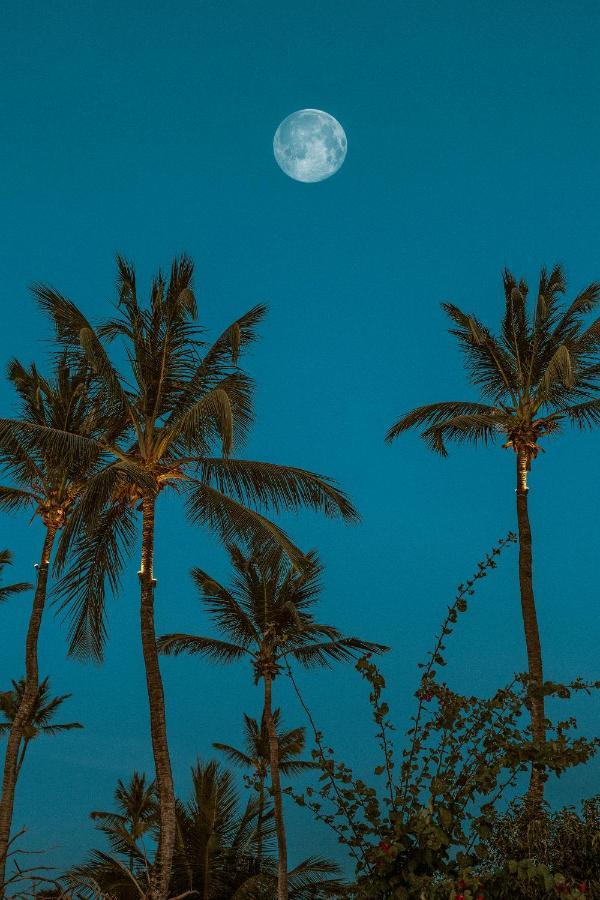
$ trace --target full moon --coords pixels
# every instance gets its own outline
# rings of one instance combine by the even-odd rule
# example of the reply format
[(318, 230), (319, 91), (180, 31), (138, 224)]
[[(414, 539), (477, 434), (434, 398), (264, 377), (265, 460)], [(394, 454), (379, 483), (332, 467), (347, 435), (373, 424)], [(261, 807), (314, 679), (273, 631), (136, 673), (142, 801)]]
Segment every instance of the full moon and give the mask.
[(347, 151), (347, 141), (345, 133), (339, 122), (332, 116), (324, 111), (313, 109), (303, 109), (293, 113), (283, 120), (274, 135), (273, 146), (276, 161), (285, 174), (298, 181), (305, 182), (317, 182), (327, 179), (340, 169), (345, 159)]

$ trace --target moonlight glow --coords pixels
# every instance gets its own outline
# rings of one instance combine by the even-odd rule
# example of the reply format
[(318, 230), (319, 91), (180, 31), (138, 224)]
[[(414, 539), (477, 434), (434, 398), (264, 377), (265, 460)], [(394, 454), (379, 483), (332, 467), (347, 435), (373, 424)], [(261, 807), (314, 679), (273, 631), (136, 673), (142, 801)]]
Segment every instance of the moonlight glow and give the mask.
[(339, 122), (332, 116), (320, 110), (304, 109), (293, 113), (281, 122), (274, 136), (273, 144), (275, 159), (282, 170), (293, 179), (303, 182), (316, 182), (324, 180), (338, 171), (345, 159), (347, 150), (347, 141), (345, 133)]

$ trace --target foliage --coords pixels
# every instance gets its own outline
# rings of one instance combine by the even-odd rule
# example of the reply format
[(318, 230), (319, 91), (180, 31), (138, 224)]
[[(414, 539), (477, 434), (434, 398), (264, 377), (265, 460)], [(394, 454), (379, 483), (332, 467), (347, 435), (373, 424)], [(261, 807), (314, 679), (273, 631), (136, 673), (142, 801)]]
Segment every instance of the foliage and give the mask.
[[(240, 750), (230, 745), (217, 742), (212, 743), (214, 747), (224, 753), (229, 762), (243, 770), (252, 771), (254, 778), (249, 779), (250, 784), (255, 783), (255, 778), (264, 779), (268, 772), (270, 752), (268, 731), (263, 717), (260, 722), (244, 713), (244, 750)], [(283, 730), (280, 710), (276, 708), (273, 712), (273, 720), (277, 736), (279, 767), (281, 775), (294, 775), (315, 767), (315, 761), (298, 759), (305, 747), (305, 729), (301, 727), (288, 730)]]
[(227, 640), (179, 633), (168, 634), (159, 638), (158, 646), (162, 653), (176, 655), (181, 653), (202, 654), (217, 662), (226, 663), (245, 658), (252, 662), (257, 682), (266, 668), (272, 678), (277, 675), (284, 660), (289, 658), (306, 668), (328, 665), (332, 662), (350, 660), (365, 652), (378, 653), (388, 648), (353, 637), (346, 637), (335, 627), (317, 622), (312, 612), (318, 597), (322, 568), (314, 552), (308, 553), (301, 571), (291, 566), (281, 550), (275, 550), (266, 557), (256, 545), (247, 556), (237, 546), (229, 545), (228, 550), (235, 575), (231, 588), (227, 588), (197, 567), (192, 573), (205, 609)]
[[(28, 583), (19, 582), (10, 584), (0, 584), (0, 604), (5, 602), (12, 596), (22, 593), (31, 589), (32, 585)], [(7, 566), (12, 564), (13, 560), (12, 554), (8, 549), (0, 551), (0, 582), (3, 576), (4, 571)]]
[[(41, 734), (55, 735), (67, 731), (84, 727), (80, 723), (74, 722), (58, 724), (53, 722), (55, 715), (64, 702), (72, 697), (70, 693), (54, 697), (50, 696), (49, 678), (45, 677), (39, 684), (33, 708), (28, 725), (24, 728), (24, 736), (27, 741), (33, 740)], [(22, 679), (18, 681), (12, 681), (12, 690), (0, 693), (0, 712), (5, 720), (0, 722), (0, 736), (7, 733), (19, 707), (26, 682)]]
[[(251, 900), (271, 900), (276, 880), (273, 847), (272, 807), (266, 810), (262, 839), (265, 853), (261, 860), (257, 856), (257, 802), (253, 797), (242, 805), (230, 773), (213, 761), (203, 764), (199, 762), (192, 768), (192, 791), (188, 801), (177, 801), (177, 838), (170, 889), (170, 896), (201, 896), (209, 900), (229, 900), (234, 896)], [(112, 812), (93, 812), (92, 816), (109, 843), (110, 851), (94, 850), (88, 862), (72, 869), (64, 880), (74, 896), (96, 900), (109, 897), (121, 900), (143, 896), (147, 886), (151, 866), (148, 860), (148, 842), (155, 838), (158, 825), (158, 811), (154, 782), (148, 782), (143, 774), (135, 773), (127, 785), (120, 781), (115, 792), (116, 811)], [(304, 861), (290, 871), (290, 897), (299, 900), (339, 895), (343, 887), (335, 864), (315, 856)]]
[(596, 397), (600, 383), (600, 317), (586, 325), (585, 316), (597, 307), (600, 297), (600, 283), (591, 283), (565, 308), (560, 307), (560, 298), (567, 288), (564, 273), (559, 265), (549, 272), (542, 268), (533, 311), (527, 309), (528, 287), (524, 280), (519, 281), (506, 269), (503, 274), (505, 311), (499, 335), (495, 335), (474, 316), (466, 314), (453, 304), (444, 303), (442, 307), (452, 322), (450, 332), (457, 338), (471, 382), (479, 391), (483, 402), (457, 401), (430, 404), (416, 409), (401, 418), (388, 430), (387, 440), (391, 441), (409, 428), (422, 428), (422, 437), (433, 451), (447, 456), (446, 442), (450, 440), (485, 444), (503, 434), (507, 446), (526, 453), (529, 461), (538, 454), (538, 440), (557, 431), (565, 421), (584, 429), (600, 423), (600, 402)]
[[(572, 806), (554, 812), (545, 811), (544, 815), (533, 822), (529, 820), (520, 800), (514, 800), (503, 815), (494, 811), (490, 817), (491, 835), (487, 844), (489, 862), (498, 867), (508, 867), (512, 860), (529, 860), (531, 866), (561, 873), (565, 885), (578, 888), (583, 893), (587, 892), (591, 897), (600, 896), (600, 795), (583, 802), (580, 815)], [(535, 891), (529, 895), (535, 897)]]
[[(224, 540), (255, 541), (265, 549), (282, 548), (300, 565), (303, 555), (283, 532), (262, 514), (267, 510), (297, 509), (306, 506), (352, 521), (358, 517), (350, 501), (328, 478), (293, 467), (236, 458), (232, 455), (242, 446), (253, 419), (251, 379), (238, 367), (240, 353), (256, 339), (256, 330), (266, 310), (258, 305), (230, 324), (213, 344), (206, 343), (192, 286), (193, 264), (186, 255), (174, 260), (168, 278), (159, 271), (152, 282), (149, 299), (145, 304), (140, 297), (134, 268), (121, 257), (117, 258), (118, 306), (114, 317), (95, 328), (72, 301), (46, 285), (34, 288), (39, 305), (51, 316), (58, 343), (66, 349), (68, 357), (92, 371), (94, 387), (112, 426), (101, 436), (81, 436), (62, 426), (29, 425), (27, 433), (31, 444), (56, 451), (78, 452), (82, 460), (101, 453), (106, 465), (64, 533), (71, 564), (60, 584), (59, 596), (71, 619), (71, 653), (101, 658), (105, 636), (105, 584), (116, 592), (125, 558), (133, 551), (136, 533), (134, 512), (144, 499), (153, 503), (165, 489), (183, 495), (190, 522), (207, 526)], [(111, 343), (117, 339), (125, 343), (128, 365), (118, 368), (109, 353)], [(20, 434), (16, 424), (7, 422), (3, 428)], [(115, 470), (127, 472), (127, 482), (116, 478)]]
[[(521, 721), (528, 697), (527, 676), (521, 675), (488, 698), (459, 695), (437, 679), (438, 667), (444, 667), (444, 643), (459, 615), (465, 612), (476, 582), (496, 566), (496, 559), (507, 545), (515, 540), (511, 533), (479, 564), (476, 572), (458, 591), (427, 662), (421, 664), (421, 682), (416, 692), (417, 710), (407, 734), (407, 742), (397, 774), (388, 705), (382, 697), (386, 681), (367, 655), (357, 662), (357, 668), (370, 686), (370, 698), (382, 759), (374, 773), (380, 781), (376, 787), (355, 776), (349, 766), (335, 760), (332, 750), (324, 746), (322, 734), (315, 728), (316, 746), (313, 755), (321, 770), (320, 787), (299, 793), (286, 789), (299, 805), (308, 807), (318, 819), (333, 829), (355, 858), (358, 877), (356, 895), (362, 897), (420, 897), (448, 887), (447, 879), (462, 877), (489, 856), (486, 842), (491, 836), (491, 816), (498, 800), (532, 759), (538, 759), (558, 775), (570, 766), (586, 762), (596, 751), (600, 740), (572, 739), (569, 733), (576, 723), (571, 719), (556, 724), (544, 749), (540, 753)], [(578, 679), (568, 686), (545, 683), (545, 694), (567, 699), (571, 692), (600, 687)]]

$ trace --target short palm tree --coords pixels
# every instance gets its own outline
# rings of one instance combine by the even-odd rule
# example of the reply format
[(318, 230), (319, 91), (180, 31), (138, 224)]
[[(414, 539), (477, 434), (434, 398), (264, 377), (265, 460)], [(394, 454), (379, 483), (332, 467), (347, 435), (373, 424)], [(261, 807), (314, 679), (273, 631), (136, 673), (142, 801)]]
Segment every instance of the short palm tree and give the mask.
[[(480, 401), (452, 401), (424, 405), (401, 417), (387, 432), (386, 441), (391, 442), (407, 429), (420, 428), (428, 447), (443, 456), (447, 455), (446, 442), (452, 440), (480, 445), (502, 438), (504, 448), (511, 448), (516, 454), (516, 500), (519, 537), (519, 574), (522, 611), (530, 680), (529, 704), (533, 738), (539, 751), (544, 749), (546, 731), (543, 685), (542, 654), (532, 580), (532, 543), (528, 507), (527, 474), (540, 449), (540, 440), (559, 431), (564, 422), (582, 428), (600, 424), (600, 400), (597, 395), (600, 384), (600, 318), (585, 324), (585, 316), (596, 307), (600, 298), (600, 283), (589, 284), (565, 309), (560, 306), (560, 296), (567, 290), (562, 268), (558, 266), (551, 271), (541, 270), (536, 300), (531, 311), (527, 307), (528, 285), (522, 280), (518, 282), (509, 271), (503, 271), (504, 313), (499, 336), (495, 335), (477, 319), (451, 304), (442, 304), (453, 324), (450, 331), (457, 339), (465, 357), (468, 374), (481, 396)], [(534, 761), (528, 794), (531, 809), (538, 811), (542, 803), (545, 779), (543, 765)]]
[[(40, 735), (56, 735), (76, 729), (80, 729), (84, 726), (77, 722), (57, 723), (53, 721), (62, 704), (73, 695), (67, 694), (51, 697), (48, 676), (39, 683), (33, 707), (23, 729), (23, 737), (18, 758), (17, 771), (17, 778), (20, 773), (29, 744)], [(0, 723), (0, 736), (10, 734), (12, 725), (20, 710), (26, 685), (24, 679), (17, 681), (12, 681), (13, 688), (9, 691), (0, 693), (0, 713), (4, 719)]]
[[(57, 723), (54, 720), (62, 705), (72, 695), (68, 694), (50, 697), (49, 681), (46, 676), (38, 685), (33, 704), (26, 719), (20, 728), (21, 742), (17, 749), (17, 761), (14, 777), (16, 783), (20, 774), (29, 744), (41, 735), (56, 735), (83, 727), (79, 722)], [(51, 888), (41, 889), (40, 885), (48, 885), (55, 882), (44, 873), (44, 867), (23, 870), (15, 861), (15, 871), (9, 878), (5, 873), (3, 883), (4, 894), (10, 888), (12, 897), (31, 896), (30, 889), (35, 888), (35, 896), (54, 896), (51, 892)], [(23, 708), (23, 699), (26, 689), (26, 679), (12, 682), (12, 690), (0, 693), (0, 736), (9, 735), (9, 740), (14, 731), (14, 721)], [(12, 892), (19, 882), (27, 883), (29, 890), (24, 894)], [(11, 853), (7, 852), (6, 860), (10, 859)], [(65, 896), (59, 891), (56, 896)], [(13, 851), (16, 855), (21, 851)]]
[[(200, 897), (204, 900), (230, 900), (235, 897), (271, 900), (276, 879), (274, 862), (271, 856), (266, 857), (262, 868), (257, 858), (257, 801), (252, 798), (242, 807), (230, 773), (213, 761), (204, 764), (199, 762), (192, 768), (192, 793), (187, 801), (177, 801), (177, 837), (169, 890), (170, 898)], [(120, 781), (115, 795), (117, 812), (93, 813), (100, 829), (108, 840), (111, 852), (95, 850), (88, 862), (71, 870), (64, 879), (77, 897), (93, 899), (138, 900), (148, 894), (150, 870), (143, 841), (145, 835), (158, 829), (159, 812), (153, 783), (148, 783), (142, 775), (136, 775), (126, 787)], [(289, 873), (292, 900), (312, 900), (316, 897), (338, 896), (343, 887), (336, 864), (319, 858), (308, 858)], [(268, 809), (263, 832), (269, 845), (273, 834), (272, 812)]]
[[(45, 531), (25, 644), (25, 683), (20, 698), (21, 705), (12, 721), (5, 754), (0, 805), (0, 885), (4, 884), (4, 872), (12, 819), (19, 755), (25, 725), (29, 720), (38, 696), (39, 681), (38, 662), (38, 642), (47, 595), (49, 571), (53, 551), (57, 546), (56, 561), (64, 555), (68, 528), (79, 509), (83, 493), (92, 485), (97, 486), (99, 455), (97, 451), (83, 455), (64, 445), (60, 447), (40, 446), (35, 439), (40, 430), (45, 433), (53, 429), (67, 430), (81, 436), (96, 437), (104, 433), (107, 423), (93, 394), (89, 373), (84, 367), (70, 368), (64, 356), (57, 361), (52, 379), (44, 377), (34, 365), (27, 369), (15, 360), (8, 366), (8, 375), (20, 401), (19, 418), (14, 420), (0, 419), (0, 465), (12, 483), (0, 486), (0, 508), (8, 511), (29, 510), (42, 520)], [(123, 466), (119, 463), (113, 466), (110, 477), (123, 478)]]
[[(227, 744), (215, 742), (213, 746), (224, 753), (229, 761), (236, 766), (251, 773), (258, 791), (257, 852), (259, 864), (262, 858), (262, 830), (265, 806), (265, 787), (270, 764), (269, 735), (266, 721), (263, 716), (260, 722), (244, 713), (244, 751)], [(282, 729), (280, 709), (274, 709), (273, 720), (277, 737), (279, 770), (281, 776), (292, 776), (316, 767), (316, 762), (298, 759), (305, 746), (305, 730), (302, 726), (288, 731)]]
[(305, 667), (328, 666), (333, 662), (354, 659), (357, 654), (381, 652), (388, 648), (352, 637), (346, 637), (335, 627), (318, 623), (310, 612), (318, 598), (322, 568), (314, 552), (309, 552), (303, 572), (291, 566), (281, 550), (267, 554), (257, 546), (246, 556), (237, 546), (229, 545), (229, 551), (235, 575), (230, 589), (226, 588), (202, 570), (194, 568), (192, 575), (206, 610), (227, 640), (184, 634), (167, 634), (158, 640), (159, 651), (169, 654), (190, 653), (204, 655), (217, 662), (228, 663), (245, 658), (252, 662), (255, 682), (263, 681), (264, 691), (263, 717), (269, 737), (269, 758), (278, 848), (278, 899), (288, 899), (287, 845), (283, 815), (278, 742), (272, 705), (272, 684), (289, 659)]
[(155, 782), (147, 780), (145, 774), (135, 771), (128, 785), (119, 779), (114, 795), (117, 812), (107, 811), (91, 811), (90, 816), (121, 851), (129, 856), (130, 869), (140, 851), (146, 867), (148, 866), (148, 857), (144, 837), (155, 830), (157, 817), (156, 792)]
[[(113, 411), (116, 437), (93, 442), (57, 429), (38, 429), (34, 437), (44, 447), (78, 449), (83, 457), (100, 450), (131, 469), (132, 483), (111, 485), (108, 479), (88, 499), (71, 534), (72, 565), (61, 586), (63, 601), (72, 611), (71, 651), (100, 658), (104, 637), (104, 584), (116, 588), (123, 560), (133, 549), (137, 533), (135, 510), (141, 511), (140, 628), (149, 702), (151, 734), (161, 818), (151, 892), (152, 900), (165, 900), (176, 833), (175, 800), (167, 736), (163, 688), (156, 648), (154, 624), (155, 580), (153, 571), (157, 498), (168, 488), (184, 495), (189, 520), (215, 530), (224, 540), (257, 541), (266, 550), (282, 547), (300, 565), (303, 557), (286, 535), (262, 514), (267, 510), (293, 509), (306, 506), (353, 521), (358, 517), (348, 498), (328, 479), (303, 470), (270, 463), (234, 459), (231, 454), (244, 438), (252, 418), (251, 381), (237, 366), (240, 351), (255, 338), (255, 330), (266, 309), (258, 305), (228, 327), (211, 347), (203, 342), (192, 285), (193, 265), (187, 257), (174, 260), (168, 280), (159, 273), (152, 283), (148, 305), (139, 302), (134, 269), (118, 257), (118, 308), (116, 317), (95, 330), (72, 302), (46, 286), (34, 289), (41, 306), (53, 316), (58, 341), (93, 370), (104, 408)], [(115, 339), (122, 341), (130, 366), (124, 377), (108, 356), (106, 344)]]

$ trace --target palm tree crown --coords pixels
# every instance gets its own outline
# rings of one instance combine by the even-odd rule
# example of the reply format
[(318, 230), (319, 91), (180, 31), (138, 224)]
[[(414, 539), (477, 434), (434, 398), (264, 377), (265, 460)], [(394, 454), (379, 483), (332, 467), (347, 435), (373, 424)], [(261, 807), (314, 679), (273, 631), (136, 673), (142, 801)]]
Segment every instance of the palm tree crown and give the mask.
[[(37, 737), (41, 734), (54, 735), (83, 727), (80, 723), (74, 722), (58, 724), (53, 722), (56, 713), (66, 700), (70, 699), (72, 695), (68, 693), (54, 697), (50, 697), (49, 678), (45, 677), (39, 684), (34, 706), (30, 718), (29, 724), (25, 731), (25, 737), (28, 741)], [(0, 712), (5, 720), (0, 722), (0, 735), (7, 733), (20, 705), (25, 685), (24, 679), (12, 682), (13, 688), (9, 691), (0, 693)]]
[(564, 421), (582, 427), (600, 423), (600, 401), (597, 396), (600, 379), (600, 318), (585, 326), (584, 317), (596, 307), (600, 298), (600, 284), (592, 283), (564, 309), (558, 301), (567, 288), (561, 266), (557, 266), (549, 273), (542, 269), (535, 303), (531, 311), (527, 308), (528, 286), (506, 270), (503, 275), (505, 310), (499, 337), (495, 335), (474, 316), (466, 314), (453, 304), (442, 304), (453, 323), (451, 332), (457, 339), (465, 357), (467, 371), (471, 381), (480, 391), (482, 402), (458, 401), (435, 403), (419, 407), (400, 418), (386, 433), (388, 443), (410, 428), (422, 428), (422, 436), (431, 449), (445, 457), (447, 440), (484, 443), (504, 435), (504, 446), (523, 453), (528, 468), (539, 451), (539, 440), (558, 430)]
[(226, 588), (199, 568), (193, 570), (192, 575), (208, 614), (228, 639), (223, 640), (186, 634), (167, 634), (158, 639), (159, 650), (165, 654), (198, 653), (220, 662), (231, 662), (245, 657), (252, 661), (256, 682), (266, 673), (273, 679), (279, 672), (282, 661), (293, 660), (306, 668), (329, 665), (335, 661), (349, 660), (362, 653), (378, 653), (388, 649), (381, 645), (344, 635), (337, 628), (316, 622), (311, 611), (318, 598), (322, 568), (314, 551), (307, 554), (304, 570), (299, 571), (289, 564), (281, 549), (266, 556), (257, 547), (246, 557), (237, 546), (229, 544), (228, 548), (235, 575), (231, 588)]
[[(89, 369), (83, 364), (71, 365), (64, 353), (58, 360), (51, 378), (44, 377), (33, 363), (28, 369), (15, 359), (8, 365), (8, 376), (19, 398), (19, 417), (15, 419), (0, 419), (0, 465), (15, 484), (0, 486), (0, 507), (7, 510), (30, 509), (41, 518), (48, 529), (68, 531), (66, 527), (91, 479), (99, 470), (101, 455), (91, 439), (98, 439), (106, 433), (110, 423), (100, 404), (93, 387)], [(53, 445), (47, 437), (55, 433), (69, 432), (85, 441), (86, 452), (80, 454), (78, 445), (69, 445), (63, 441)], [(64, 561), (66, 551), (59, 549), (58, 561)]]
[[(38, 684), (32, 707), (22, 731), (22, 741), (19, 748), (16, 770), (17, 777), (22, 767), (28, 747), (31, 741), (44, 734), (52, 736), (84, 727), (78, 722), (56, 723), (54, 719), (58, 711), (65, 701), (71, 698), (71, 694), (59, 695), (55, 697), (50, 696), (49, 680), (47, 676)], [(9, 691), (0, 692), (0, 713), (3, 719), (0, 723), (0, 736), (9, 734), (18, 713), (22, 705), (26, 686), (26, 679), (12, 680), (13, 689)]]
[[(256, 338), (256, 329), (266, 310), (259, 304), (229, 326), (212, 345), (207, 345), (197, 318), (196, 300), (192, 288), (193, 263), (185, 256), (174, 261), (167, 281), (160, 272), (152, 283), (149, 302), (145, 307), (139, 300), (134, 268), (118, 257), (118, 304), (116, 317), (94, 329), (75, 304), (49, 287), (39, 286), (34, 289), (40, 305), (52, 316), (58, 340), (69, 349), (69, 353), (92, 369), (105, 412), (113, 417), (114, 430), (93, 441), (74, 434), (68, 425), (54, 424), (28, 433), (31, 441), (60, 450), (76, 448), (83, 460), (99, 452), (116, 461), (97, 482), (69, 534), (74, 565), (61, 584), (61, 597), (72, 613), (71, 652), (100, 658), (104, 636), (104, 583), (116, 588), (125, 557), (131, 552), (135, 539), (134, 510), (169, 487), (185, 496), (187, 515), (192, 522), (207, 525), (225, 539), (260, 542), (265, 547), (281, 547), (300, 564), (301, 554), (285, 534), (261, 513), (267, 509), (280, 510), (308, 506), (352, 521), (358, 517), (351, 503), (330, 479), (293, 467), (233, 458), (232, 453), (241, 446), (252, 421), (252, 380), (238, 368), (239, 353)], [(109, 357), (106, 345), (117, 339), (124, 343), (130, 370), (123, 376)], [(129, 474), (128, 484), (123, 483), (122, 469)], [(120, 479), (113, 468), (120, 463)]]
[[(260, 722), (244, 713), (244, 749), (240, 750), (230, 745), (217, 742), (213, 743), (214, 747), (224, 753), (228, 760), (237, 767), (251, 771), (261, 780), (267, 777), (270, 757), (269, 736), (264, 717)], [(314, 762), (298, 758), (305, 746), (305, 729), (301, 727), (283, 731), (281, 720), (281, 710), (273, 709), (273, 718), (279, 750), (279, 763), (280, 773), (285, 776), (293, 776), (316, 766)]]
[(156, 787), (154, 781), (148, 781), (145, 774), (134, 772), (128, 785), (119, 779), (114, 794), (115, 804), (117, 811), (91, 811), (90, 816), (118, 849), (123, 852), (138, 851), (138, 842), (143, 841), (144, 835), (154, 829), (156, 824)]

